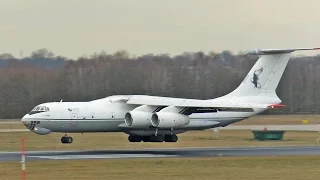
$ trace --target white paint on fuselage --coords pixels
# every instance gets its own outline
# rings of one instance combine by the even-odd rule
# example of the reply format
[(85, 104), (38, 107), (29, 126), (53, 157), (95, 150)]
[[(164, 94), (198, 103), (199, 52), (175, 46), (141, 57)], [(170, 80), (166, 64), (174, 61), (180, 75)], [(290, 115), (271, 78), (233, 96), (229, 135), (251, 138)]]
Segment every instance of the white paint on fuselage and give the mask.
[[(119, 101), (114, 102), (106, 98), (102, 99), (88, 102), (57, 102), (45, 103), (38, 105), (48, 107), (49, 111), (29, 115), (29, 113), (22, 118), (22, 122), (27, 126), (32, 122), (36, 122), (35, 127), (32, 131), (39, 134), (46, 134), (52, 132), (121, 132), (125, 131), (117, 126), (124, 123), (125, 114), (140, 105), (132, 105)], [(197, 113), (189, 115), (191, 123), (197, 121), (218, 121), (217, 126), (224, 126), (244, 119), (261, 112), (261, 110), (257, 110), (254, 112), (226, 112), (204, 113)], [(187, 125), (183, 130), (189, 130)], [(147, 129), (143, 131), (155, 131), (153, 130)], [(206, 128), (212, 128), (211, 126)]]
[(119, 130), (118, 125), (124, 122), (124, 114), (129, 111), (136, 107), (135, 105), (129, 105), (122, 103), (115, 102), (117, 103), (108, 102), (103, 104), (95, 102), (56, 102), (52, 103), (46, 103), (38, 105), (40, 106), (47, 106), (50, 110), (46, 112), (42, 112), (34, 114), (28, 115), (28, 114), (23, 117), (22, 120), (25, 124), (31, 123), (33, 121), (40, 121), (40, 123), (35, 126), (44, 128), (49, 129), (53, 132), (118, 132)]

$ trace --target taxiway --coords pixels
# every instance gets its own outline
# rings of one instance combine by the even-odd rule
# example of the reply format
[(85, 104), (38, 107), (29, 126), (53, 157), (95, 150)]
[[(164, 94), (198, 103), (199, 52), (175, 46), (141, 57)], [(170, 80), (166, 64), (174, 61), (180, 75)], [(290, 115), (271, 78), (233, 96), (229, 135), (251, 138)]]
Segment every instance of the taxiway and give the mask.
[[(239, 156), (272, 156), (295, 155), (320, 155), (320, 146), (290, 146), (286, 147), (246, 147), (214, 148), (183, 148), (161, 149), (154, 149), (132, 150), (100, 150), (78, 151), (32, 151), (26, 152), (26, 161), (43, 160), (54, 160), (77, 159), (111, 159), (122, 158), (120, 159), (129, 158), (159, 158), (163, 157), (170, 158), (197, 157), (216, 157)], [(0, 161), (21, 161), (21, 152), (0, 152)]]

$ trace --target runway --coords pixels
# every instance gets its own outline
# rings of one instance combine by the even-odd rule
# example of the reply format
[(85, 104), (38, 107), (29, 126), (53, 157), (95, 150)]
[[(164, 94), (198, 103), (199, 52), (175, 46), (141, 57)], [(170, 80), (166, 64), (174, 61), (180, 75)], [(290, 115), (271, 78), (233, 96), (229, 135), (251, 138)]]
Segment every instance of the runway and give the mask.
[[(128, 150), (101, 150), (79, 151), (31, 151), (26, 153), (26, 161), (47, 160), (55, 160), (78, 159), (114, 159), (137, 158), (172, 158), (195, 157), (217, 157), (240, 156), (273, 156), (296, 155), (320, 155), (320, 146), (291, 146), (287, 147), (253, 147), (221, 148), (183, 148), (161, 149)], [(21, 161), (21, 152), (0, 152), (0, 161)]]

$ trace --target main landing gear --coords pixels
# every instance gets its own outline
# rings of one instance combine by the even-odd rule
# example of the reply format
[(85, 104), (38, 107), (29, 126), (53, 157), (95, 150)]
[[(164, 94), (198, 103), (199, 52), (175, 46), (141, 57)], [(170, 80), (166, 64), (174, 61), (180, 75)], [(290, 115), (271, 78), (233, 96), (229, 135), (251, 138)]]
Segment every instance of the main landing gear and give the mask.
[(71, 144), (73, 142), (73, 138), (68, 136), (66, 133), (61, 139), (61, 143), (66, 144)]
[(178, 138), (177, 135), (165, 135), (149, 136), (141, 136), (133, 135), (129, 135), (128, 139), (130, 143), (131, 142), (139, 142), (143, 141), (144, 142), (165, 142), (163, 141), (168, 142), (177, 142)]

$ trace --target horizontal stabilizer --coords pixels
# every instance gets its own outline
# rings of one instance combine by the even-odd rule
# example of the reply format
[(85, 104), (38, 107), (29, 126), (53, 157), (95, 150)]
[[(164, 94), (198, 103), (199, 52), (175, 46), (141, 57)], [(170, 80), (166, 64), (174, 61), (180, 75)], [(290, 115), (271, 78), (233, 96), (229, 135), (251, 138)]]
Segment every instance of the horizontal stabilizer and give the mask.
[(283, 104), (272, 104), (268, 106), (268, 107), (272, 109), (275, 108), (283, 108), (286, 106)]
[(247, 54), (254, 55), (260, 55), (277, 54), (290, 53), (295, 51), (310, 50), (320, 50), (320, 48), (296, 48), (292, 49), (255, 49), (247, 51)]

